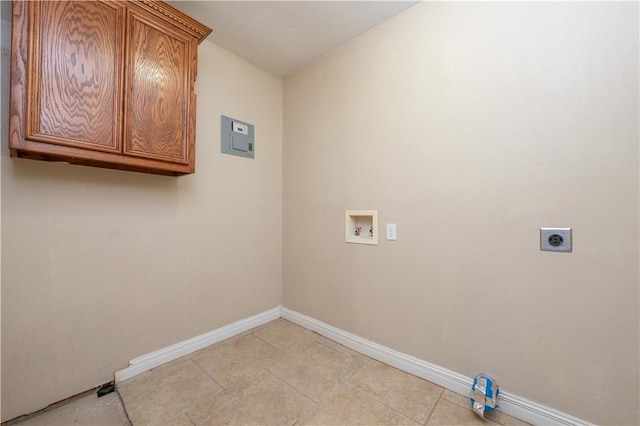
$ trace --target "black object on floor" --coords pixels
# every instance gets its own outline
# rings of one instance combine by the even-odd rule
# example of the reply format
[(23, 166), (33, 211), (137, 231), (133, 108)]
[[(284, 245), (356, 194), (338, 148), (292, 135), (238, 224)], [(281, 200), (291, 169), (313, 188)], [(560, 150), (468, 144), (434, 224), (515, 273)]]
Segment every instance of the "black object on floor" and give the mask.
[(101, 386), (97, 391), (97, 397), (101, 397), (110, 393), (114, 392), (116, 389), (115, 383), (111, 382)]

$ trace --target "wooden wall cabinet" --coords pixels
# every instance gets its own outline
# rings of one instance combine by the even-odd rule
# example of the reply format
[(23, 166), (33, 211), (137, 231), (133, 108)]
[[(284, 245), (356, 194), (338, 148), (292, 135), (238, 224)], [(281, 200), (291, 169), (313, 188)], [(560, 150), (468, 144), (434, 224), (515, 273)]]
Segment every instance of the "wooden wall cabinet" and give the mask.
[(13, 2), (9, 142), (10, 156), (166, 175), (181, 175), (195, 172), (195, 129), (197, 46), (212, 30), (162, 2), (145, 0), (135, 1), (20, 1)]

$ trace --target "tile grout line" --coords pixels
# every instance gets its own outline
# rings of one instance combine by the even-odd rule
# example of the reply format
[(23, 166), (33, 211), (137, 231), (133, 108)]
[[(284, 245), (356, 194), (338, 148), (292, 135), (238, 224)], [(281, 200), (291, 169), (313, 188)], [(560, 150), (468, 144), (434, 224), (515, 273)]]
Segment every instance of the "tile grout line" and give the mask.
[(314, 332), (316, 334), (320, 337), (323, 338), (320, 340), (316, 340), (316, 344), (317, 343), (325, 347), (333, 350), (339, 353), (349, 356), (349, 357), (357, 360), (359, 358), (355, 356), (354, 356), (347, 352), (340, 351), (324, 343), (322, 339), (326, 340), (327, 340), (345, 348), (348, 350), (352, 351), (362, 356), (367, 360), (363, 361), (363, 365), (365, 365), (373, 358), (371, 358), (366, 355), (356, 351), (354, 351), (339, 343), (325, 337)]
[[(365, 393), (360, 390), (352, 385), (346, 384), (348, 386), (360, 393), (366, 397), (372, 399), (372, 400), (381, 404), (387, 408), (401, 416), (410, 420), (416, 423), (416, 424), (420, 424), (418, 420), (415, 419), (407, 414), (403, 413), (392, 407), (383, 401), (377, 398), (376, 397)], [(405, 398), (400, 398), (403, 399)], [(434, 407), (435, 409), (435, 404)], [(427, 420), (428, 422), (428, 417)]]
[[(322, 399), (320, 398), (317, 400), (307, 394), (292, 384), (285, 378), (280, 376), (274, 372), (270, 371), (268, 368), (285, 358), (283, 357), (271, 363), (262, 369), (274, 377), (283, 382), (293, 390), (311, 401), (314, 405), (308, 412), (298, 418), (292, 425), (296, 425), (303, 419), (322, 406)], [(339, 351), (322, 343), (321, 339), (313, 338), (307, 345), (303, 347), (303, 350), (317, 344), (328, 350), (332, 351), (343, 356), (355, 359), (352, 355)], [(284, 353), (289, 360), (299, 365), (304, 365), (305, 363), (299, 360), (299, 356), (289, 353), (284, 350), (277, 347), (265, 339), (257, 335), (253, 336), (279, 350)], [(355, 373), (367, 365), (367, 361), (363, 361), (360, 366), (352, 371), (345, 377), (339, 380), (338, 385), (331, 390), (341, 387), (348, 386), (355, 390), (357, 390), (347, 384), (347, 379), (354, 375)], [(324, 337), (312, 331), (311, 333), (318, 337)], [(299, 327), (295, 324), (291, 323), (293, 325)], [(300, 327), (305, 331), (304, 327)]]
[[(309, 399), (310, 400), (314, 403), (314, 409), (319, 405), (319, 401), (316, 401), (315, 399), (308, 395), (304, 392), (296, 387), (292, 384), (285, 378), (280, 376), (274, 372), (273, 372), (268, 369), (273, 364), (269, 364), (271, 365), (265, 367), (263, 370), (267, 372), (283, 382), (293, 389), (293, 390)], [(292, 358), (291, 361), (301, 365), (295, 358)]]
[[(317, 401), (313, 398), (301, 390), (300, 390), (288, 381), (286, 378), (282, 377), (269, 369), (273, 365), (281, 360), (277, 360), (267, 366), (264, 367), (264, 370), (268, 371), (271, 374), (284, 382), (293, 389), (297, 392), (303, 395), (312, 401), (313, 401), (316, 406), (319, 405), (319, 401)], [(293, 355), (287, 354), (290, 359), (290, 361), (295, 363), (300, 366), (304, 365), (304, 363), (298, 360), (298, 357)], [(311, 347), (313, 344), (320, 343), (316, 341), (313, 341), (303, 348)]]
[(390, 406), (386, 403), (382, 401), (377, 399), (376, 397), (369, 395), (355, 387), (349, 384), (345, 385), (350, 387), (355, 391), (361, 394), (365, 397), (370, 399), (381, 404), (382, 405), (400, 416), (410, 420), (417, 424), (419, 424), (419, 422), (413, 418), (406, 414), (405, 414)]
[[(270, 346), (276, 350), (281, 354), (279, 357), (268, 364), (264, 366), (255, 373), (247, 377), (235, 382), (231, 382), (228, 386), (224, 386), (209, 374), (197, 361), (193, 356), (191, 360), (208, 375), (214, 382), (218, 384), (222, 387), (223, 391), (225, 391), (235, 386), (240, 383), (244, 382), (257, 374), (264, 369), (266, 372), (266, 368), (283, 359), (290, 356), (289, 354), (278, 348), (266, 341), (262, 339), (258, 336), (255, 336), (254, 333), (249, 333), (245, 335), (237, 338), (240, 339), (249, 337), (253, 337)], [(223, 344), (233, 339), (228, 339), (219, 343)]]
[(275, 374), (265, 369), (263, 369), (264, 371), (272, 376), (278, 380), (283, 382), (284, 383), (293, 390), (306, 398), (314, 404), (314, 406), (309, 412), (316, 408), (317, 404), (314, 400), (305, 394), (301, 392), (291, 385), (285, 380), (281, 378)]
[[(268, 345), (278, 351), (280, 355), (278, 358), (267, 364), (251, 375), (235, 382), (230, 383), (229, 385), (225, 387), (209, 374), (197, 361), (194, 356), (191, 360), (210, 378), (216, 383), (221, 386), (222, 391), (215, 394), (216, 395), (221, 394), (253, 378), (258, 374), (263, 371), (268, 373), (280, 380), (284, 380), (279, 378), (278, 376), (266, 369), (279, 361), (288, 358), (294, 358), (289, 354), (265, 340), (254, 334), (271, 326), (262, 327), (252, 332), (250, 330), (243, 336), (237, 336), (218, 343), (222, 344), (236, 338), (239, 339), (246, 338), (251, 336)], [(286, 384), (298, 392), (298, 391), (285, 381)], [(304, 396), (308, 398), (307, 394), (302, 396)]]
[(437, 400), (428, 416), (424, 424), (424, 426), (426, 426), (431, 418), (435, 410), (439, 403), (443, 398), (443, 396), (446, 390), (447, 389), (443, 388), (438, 399)]
[[(313, 403), (312, 407), (306, 412), (298, 416), (290, 425), (298, 425), (312, 413), (328, 404), (331, 394), (337, 389), (344, 388), (349, 389), (360, 394), (364, 397), (380, 404), (392, 412), (419, 425), (412, 415), (405, 414), (388, 404), (394, 404), (393, 400), (388, 403), (380, 400), (378, 395), (369, 395), (350, 383), (357, 374), (374, 363), (379, 363), (441, 388), (439, 395), (427, 416), (423, 425), (427, 425), (434, 416), (435, 410), (443, 400), (455, 406), (463, 408), (459, 401), (450, 400), (445, 396), (447, 389), (432, 382), (398, 369), (390, 365), (370, 357), (357, 351), (352, 351), (356, 354), (363, 355), (363, 359), (349, 353), (343, 352), (327, 343), (332, 342), (344, 348), (343, 345), (305, 328), (286, 320), (281, 320), (310, 333), (317, 338), (306, 341), (306, 335), (296, 336), (297, 332), (288, 333), (278, 336), (279, 329), (271, 330), (277, 334), (266, 336), (279, 343), (283, 342), (291, 345), (285, 347), (296, 349), (293, 354), (284, 350), (262, 337), (256, 334), (269, 329), (277, 324), (264, 325), (252, 331), (247, 331), (241, 336), (235, 336), (215, 344), (206, 353), (236, 339), (254, 338), (277, 351), (277, 357), (261, 367), (258, 371), (239, 381), (230, 384), (226, 387), (219, 382), (197, 361), (195, 356), (190, 356), (184, 361), (193, 361), (198, 368), (214, 383), (223, 389), (209, 396), (214, 398), (243, 383), (254, 378), (259, 374), (264, 372), (281, 382), (299, 395)], [(320, 393), (317, 400), (290, 383), (287, 379), (270, 370), (277, 362), (292, 362), (301, 366), (313, 364), (305, 360), (305, 355), (315, 344), (342, 357), (348, 358), (357, 362), (355, 367), (347, 371), (344, 377), (338, 379), (336, 386), (331, 387), (329, 391)], [(193, 426), (198, 424), (186, 413), (196, 407), (193, 406), (181, 412)], [(133, 426), (119, 392), (117, 393), (122, 403), (129, 425)], [(156, 368), (152, 368), (149, 372), (155, 372)], [(400, 398), (408, 403), (408, 398)], [(497, 420), (490, 420), (501, 425)], [(301, 347), (296, 343), (302, 343)]]
[(188, 420), (191, 422), (192, 426), (197, 426), (196, 422), (191, 418), (187, 412), (184, 413)]
[[(417, 423), (420, 424), (420, 422), (406, 414), (402, 413), (389, 405), (385, 402), (375, 396), (369, 395), (362, 392), (354, 386), (350, 385), (345, 381), (345, 384), (360, 392), (364, 395), (381, 404), (404, 417), (408, 418)], [(434, 383), (424, 379), (414, 376), (409, 373), (403, 372), (404, 373), (434, 385), (435, 386), (442, 388), (441, 392), (428, 417), (426, 421), (428, 421), (432, 412), (434, 411), (436, 406), (440, 400), (446, 389)], [(369, 362), (365, 362), (362, 367), (353, 372), (349, 377), (350, 379), (354, 375), (360, 370), (369, 365)], [(369, 361), (381, 362), (372, 358)], [(387, 364), (381, 363), (388, 366), (397, 370), (396, 368)], [(406, 401), (406, 399), (402, 398), (401, 399)]]
[[(321, 403), (320, 397), (317, 402), (315, 399), (296, 387), (292, 384), (285, 378), (280, 376), (274, 372), (267, 369), (270, 366), (274, 364), (270, 364), (268, 367), (264, 367), (268, 372), (277, 377), (286, 383), (295, 390), (315, 402), (318, 407)], [(347, 380), (355, 374), (359, 370), (365, 366), (365, 363), (361, 363), (363, 364), (357, 368), (356, 368), (343, 378), (339, 379), (337, 385), (331, 389), (331, 391), (340, 387), (348, 385)], [(291, 361), (301, 366), (306, 364), (297, 359), (297, 357), (291, 357)], [(333, 351), (341, 355), (349, 356), (331, 348), (324, 346), (325, 348)], [(321, 344), (322, 343), (315, 341), (317, 342), (312, 342), (309, 346), (316, 343)]]
[[(252, 336), (275, 349), (281, 353), (280, 357), (276, 359), (262, 367), (260, 371), (264, 370), (269, 372), (271, 374), (276, 375), (267, 370), (267, 369), (276, 363), (282, 360), (287, 358), (294, 359), (294, 356), (279, 348), (267, 341), (263, 339), (259, 336), (255, 335), (252, 332), (251, 336)], [(268, 328), (270, 327), (265, 327)], [(261, 330), (256, 330), (259, 331)]]
[(220, 383), (203, 368), (196, 360), (192, 358), (193, 359), (189, 359), (208, 377), (215, 383), (219, 386), (221, 387), (222, 391), (218, 392), (219, 393), (220, 393), (226, 390), (226, 387), (224, 386)]
[[(285, 350), (278, 347), (266, 340), (259, 336), (253, 333), (250, 335), (256, 338), (279, 351), (287, 356), (291, 357), (292, 355), (290, 354), (286, 351)], [(257, 330), (260, 331), (262, 330)]]

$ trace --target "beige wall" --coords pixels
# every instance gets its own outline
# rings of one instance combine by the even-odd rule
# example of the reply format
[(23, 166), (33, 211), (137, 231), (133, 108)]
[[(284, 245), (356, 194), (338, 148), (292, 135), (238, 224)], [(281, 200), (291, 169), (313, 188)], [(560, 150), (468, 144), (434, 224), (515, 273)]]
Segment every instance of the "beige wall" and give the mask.
[[(599, 424), (639, 424), (639, 389), (638, 162), (638, 3), (430, 3), (421, 4), (284, 81), (284, 218), (283, 293), (285, 306), (350, 332), (471, 377), (482, 371), (495, 376), (504, 390)], [(388, 222), (397, 223), (398, 241), (369, 246), (343, 243), (344, 209), (379, 209), (381, 228)], [(540, 252), (538, 228), (546, 226), (574, 227), (574, 253)]]
[[(6, 22), (2, 21), (2, 421), (111, 380), (114, 372), (135, 357), (276, 306), (283, 300), (286, 306), (366, 338), (470, 376), (483, 370), (496, 376), (502, 389), (600, 424), (640, 424), (638, 409), (638, 308), (638, 4), (628, 3), (453, 3), (424, 3), (284, 81), (284, 168), (282, 161), (282, 81), (206, 41), (200, 46), (197, 158), (196, 175), (171, 178), (7, 158), (6, 140), (7, 93)], [(366, 247), (343, 242), (344, 209), (379, 209), (381, 229), (386, 222), (398, 223), (398, 241)], [(257, 125), (255, 161), (219, 154), (219, 117), (222, 113)], [(542, 226), (573, 226), (576, 249), (570, 255), (539, 252), (538, 228)]]
[[(2, 420), (10, 419), (108, 381), (133, 358), (277, 306), (281, 303), (282, 80), (205, 41), (200, 47), (198, 88), (197, 159), (195, 175), (173, 178), (8, 158), (6, 138), (7, 68), (3, 55), (2, 75)], [(221, 113), (256, 125), (256, 160), (220, 154), (219, 121)]]

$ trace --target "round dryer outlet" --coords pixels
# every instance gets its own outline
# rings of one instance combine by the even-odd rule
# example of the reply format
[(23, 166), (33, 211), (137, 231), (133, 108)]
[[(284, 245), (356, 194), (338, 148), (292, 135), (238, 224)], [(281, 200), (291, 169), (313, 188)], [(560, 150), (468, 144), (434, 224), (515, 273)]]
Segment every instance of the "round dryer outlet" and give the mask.
[(571, 228), (540, 228), (540, 249), (544, 251), (572, 252)]

